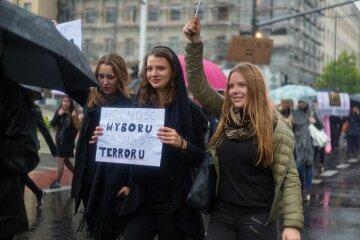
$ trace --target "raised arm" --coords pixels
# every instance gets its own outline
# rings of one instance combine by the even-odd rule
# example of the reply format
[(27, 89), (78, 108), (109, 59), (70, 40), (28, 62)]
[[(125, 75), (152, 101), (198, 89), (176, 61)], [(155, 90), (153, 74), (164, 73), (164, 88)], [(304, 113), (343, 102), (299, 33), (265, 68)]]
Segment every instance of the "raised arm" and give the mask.
[(189, 41), (185, 49), (185, 54), (186, 74), (188, 82), (188, 86), (190, 90), (194, 96), (202, 105), (208, 112), (212, 113), (215, 117), (219, 117), (224, 99), (222, 95), (215, 91), (210, 85), (207, 80), (204, 72), (203, 61), (203, 45), (201, 41), (200, 36), (201, 27), (199, 19), (196, 17), (192, 17), (188, 23), (184, 26), (183, 31), (185, 36)]

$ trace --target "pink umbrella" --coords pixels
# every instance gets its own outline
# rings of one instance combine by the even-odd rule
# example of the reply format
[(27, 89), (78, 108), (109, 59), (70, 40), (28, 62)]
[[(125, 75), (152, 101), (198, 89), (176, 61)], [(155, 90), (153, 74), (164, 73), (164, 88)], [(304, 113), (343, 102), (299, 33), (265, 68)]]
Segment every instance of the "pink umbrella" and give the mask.
[[(204, 58), (203, 62), (205, 74), (210, 85), (216, 90), (221, 91), (226, 89), (227, 83), (227, 78), (220, 68), (214, 63)], [(184, 78), (186, 83), (187, 83), (186, 74), (184, 55), (178, 55), (178, 57), (182, 66), (182, 69), (184, 73)]]

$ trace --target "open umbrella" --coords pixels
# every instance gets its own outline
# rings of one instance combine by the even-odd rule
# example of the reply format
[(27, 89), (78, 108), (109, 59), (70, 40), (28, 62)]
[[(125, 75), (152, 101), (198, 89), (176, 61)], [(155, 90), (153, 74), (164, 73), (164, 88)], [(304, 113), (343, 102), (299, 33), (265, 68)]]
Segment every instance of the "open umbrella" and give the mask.
[[(216, 90), (221, 91), (225, 89), (226, 89), (227, 83), (227, 78), (220, 68), (214, 63), (204, 58), (203, 62), (205, 74), (210, 85)], [(186, 74), (185, 75), (186, 70), (185, 65), (184, 55), (178, 55), (179, 60), (182, 66), (182, 69), (184, 73), (184, 78), (186, 83), (187, 83)]]
[(276, 89), (270, 91), (270, 96), (272, 100), (296, 99), (298, 99), (302, 97), (316, 97), (317, 95), (317, 91), (312, 88), (308, 86), (302, 85), (295, 85), (289, 84), (291, 85), (286, 85)]
[(85, 58), (77, 47), (62, 36), (48, 19), (33, 14), (3, 0), (0, 0), (0, 70), (4, 72), (10, 79), (19, 83), (51, 89), (55, 89), (67, 92), (92, 86), (97, 86), (98, 84)]

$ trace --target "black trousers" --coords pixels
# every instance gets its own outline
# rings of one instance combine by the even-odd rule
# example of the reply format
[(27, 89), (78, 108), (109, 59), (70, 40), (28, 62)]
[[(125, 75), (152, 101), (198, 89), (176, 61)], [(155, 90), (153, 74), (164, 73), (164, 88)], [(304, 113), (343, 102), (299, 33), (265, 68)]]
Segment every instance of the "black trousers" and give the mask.
[(269, 213), (242, 213), (232, 209), (216, 208), (212, 213), (209, 224), (207, 234), (205, 240), (216, 240), (220, 239), (233, 240), (279, 240), (279, 224), (277, 220), (268, 224), (265, 224), (269, 216)]
[(187, 239), (186, 234), (180, 230), (170, 217), (170, 215), (165, 214), (153, 213), (145, 209), (140, 208), (131, 216), (130, 216), (126, 227), (124, 235), (124, 240), (153, 240), (156, 235), (158, 235), (158, 240), (183, 240)]

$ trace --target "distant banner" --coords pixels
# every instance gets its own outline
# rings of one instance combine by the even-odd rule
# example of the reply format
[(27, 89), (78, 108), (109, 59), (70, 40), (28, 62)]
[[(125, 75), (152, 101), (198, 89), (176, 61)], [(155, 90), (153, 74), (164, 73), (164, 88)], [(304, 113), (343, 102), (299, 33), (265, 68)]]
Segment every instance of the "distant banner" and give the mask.
[(96, 161), (101, 162), (106, 162), (128, 164), (151, 166), (160, 166), (162, 148), (162, 144), (156, 135), (158, 129), (164, 126), (165, 109), (137, 108), (102, 108), (101, 112), (100, 125), (104, 130), (103, 136), (99, 137), (98, 140), (96, 154)]
[(349, 96), (347, 93), (327, 92), (318, 92), (317, 95), (318, 109), (319, 113), (323, 115), (338, 116), (348, 116), (350, 112), (350, 101)]
[(66, 22), (61, 24), (57, 24), (56, 27), (59, 32), (67, 39), (71, 42), (78, 46), (81, 51), (82, 30), (81, 32), (81, 20), (76, 20), (74, 21)]

